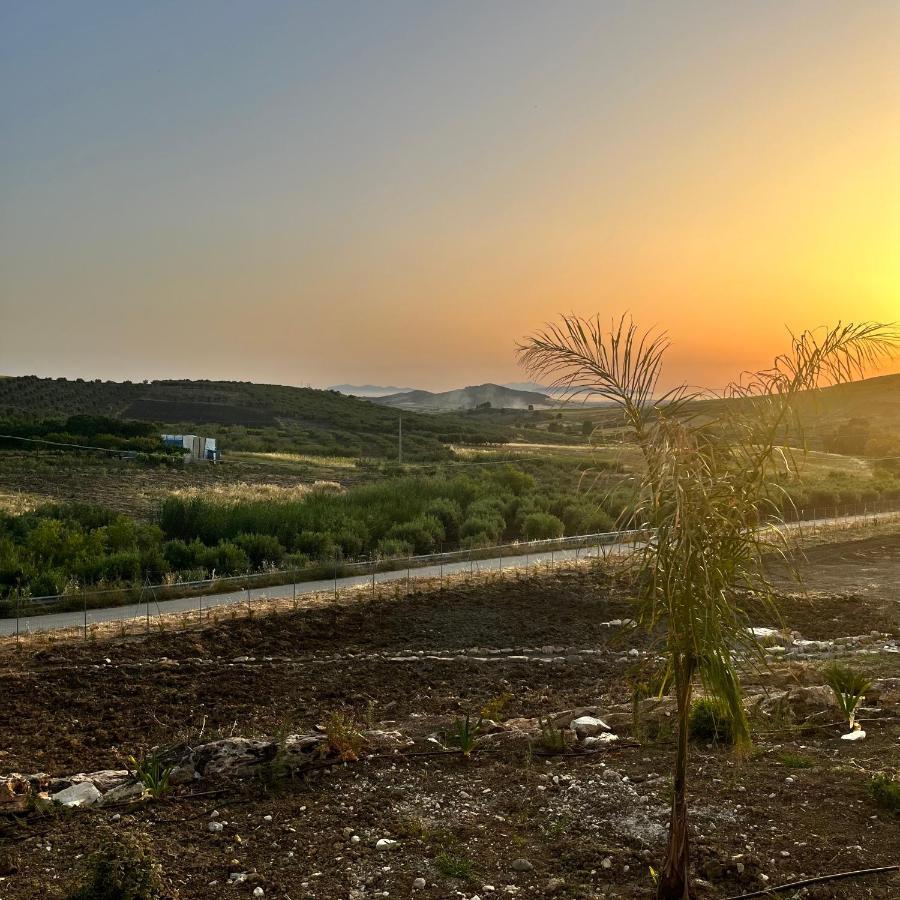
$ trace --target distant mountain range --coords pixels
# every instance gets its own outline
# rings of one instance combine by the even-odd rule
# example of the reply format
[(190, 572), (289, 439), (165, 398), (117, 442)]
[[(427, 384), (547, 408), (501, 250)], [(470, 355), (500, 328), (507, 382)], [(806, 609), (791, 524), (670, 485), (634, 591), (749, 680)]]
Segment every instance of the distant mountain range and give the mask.
[(392, 386), (382, 386), (369, 384), (363, 385), (340, 384), (328, 387), (327, 390), (336, 391), (346, 395), (364, 398), (376, 398), (395, 394), (411, 392), (414, 389)]
[[(346, 384), (331, 385), (326, 390), (332, 390), (346, 395), (369, 399), (385, 398), (400, 394), (409, 394), (413, 393), (432, 396), (455, 393), (454, 391), (440, 392), (432, 392), (406, 387), (387, 386), (370, 384), (360, 385)], [(565, 391), (561, 388), (551, 388), (532, 382), (518, 382), (514, 383), (495, 384), (491, 383), (477, 387), (507, 388), (515, 392), (521, 392), (542, 394), (546, 397), (561, 398)], [(469, 389), (459, 389), (464, 391)]]
[(487, 405), (495, 409), (547, 409), (555, 406), (557, 402), (544, 393), (510, 388), (502, 385), (489, 383), (443, 392), (431, 392), (423, 390), (400, 392), (391, 395), (371, 398), (374, 402), (395, 408), (424, 412), (444, 412), (476, 409)]

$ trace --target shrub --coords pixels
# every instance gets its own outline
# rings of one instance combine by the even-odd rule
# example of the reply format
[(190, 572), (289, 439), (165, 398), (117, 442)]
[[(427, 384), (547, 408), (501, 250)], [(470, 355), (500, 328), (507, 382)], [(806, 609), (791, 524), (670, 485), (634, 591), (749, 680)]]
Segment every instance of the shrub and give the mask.
[(69, 900), (156, 900), (165, 896), (160, 865), (152, 857), (149, 839), (144, 835), (125, 833), (117, 833), (107, 827), (99, 831), (99, 848), (89, 859), (87, 877), (83, 884), (69, 895)]
[(427, 553), (433, 551), (438, 544), (444, 540), (445, 535), (443, 525), (437, 517), (423, 514), (408, 522), (398, 524), (391, 527), (386, 536), (386, 538), (403, 541), (412, 546), (416, 553)]
[(222, 541), (215, 547), (204, 547), (200, 553), (200, 561), (209, 574), (213, 572), (220, 576), (228, 576), (246, 573), (250, 568), (249, 559), (242, 549), (231, 542)]
[(425, 514), (436, 518), (440, 521), (444, 529), (445, 539), (451, 542), (456, 542), (459, 538), (459, 530), (463, 520), (463, 514), (459, 503), (452, 499), (443, 497), (438, 497), (431, 501), (425, 508)]
[(337, 755), (343, 761), (356, 761), (365, 745), (365, 738), (352, 718), (343, 712), (335, 712), (330, 715), (324, 726), (328, 750)]
[(102, 577), (109, 581), (118, 581), (127, 582), (139, 580), (141, 571), (141, 561), (139, 553), (133, 552), (120, 552), (107, 556), (102, 562), (101, 567)]
[(692, 704), (689, 721), (689, 731), (692, 738), (700, 740), (708, 740), (724, 744), (733, 744), (733, 731), (731, 717), (728, 710), (722, 703), (710, 698), (699, 698)]
[(554, 726), (550, 719), (538, 716), (540, 731), (538, 742), (545, 751), (552, 753), (561, 753), (565, 751), (567, 744), (565, 728)]
[(175, 539), (165, 543), (163, 550), (164, 557), (173, 570), (178, 571), (185, 570), (197, 565), (198, 557), (196, 545), (193, 543), (189, 545), (180, 539)]
[(381, 539), (376, 548), (376, 555), (381, 559), (388, 559), (398, 557), (405, 557), (411, 555), (414, 549), (412, 545), (408, 542), (395, 537)]
[(563, 537), (564, 529), (564, 523), (557, 517), (549, 513), (535, 512), (526, 516), (523, 523), (523, 536), (529, 540), (537, 540)]
[(271, 535), (254, 533), (238, 535), (234, 542), (237, 546), (241, 548), (248, 557), (253, 568), (259, 569), (265, 564), (276, 565), (280, 563), (284, 555), (284, 548), (277, 538)]
[(869, 784), (869, 790), (873, 798), (878, 805), (896, 814), (900, 814), (900, 780), (885, 773), (874, 775)]

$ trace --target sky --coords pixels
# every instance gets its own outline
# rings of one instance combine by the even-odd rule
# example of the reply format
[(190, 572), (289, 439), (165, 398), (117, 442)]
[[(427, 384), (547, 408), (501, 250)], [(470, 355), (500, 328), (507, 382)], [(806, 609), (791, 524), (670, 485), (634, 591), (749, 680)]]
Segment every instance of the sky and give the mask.
[(0, 0), (0, 373), (113, 379), (218, 378), (289, 384), (378, 383), (440, 390), (470, 384), (526, 380), (515, 359), (515, 343), (561, 313), (632, 315), (639, 324), (666, 329), (673, 340), (664, 379), (718, 388), (745, 369), (765, 366), (794, 330), (850, 319), (900, 320), (900, 2), (597, 2), (509, 0), (437, 2), (273, 2)]

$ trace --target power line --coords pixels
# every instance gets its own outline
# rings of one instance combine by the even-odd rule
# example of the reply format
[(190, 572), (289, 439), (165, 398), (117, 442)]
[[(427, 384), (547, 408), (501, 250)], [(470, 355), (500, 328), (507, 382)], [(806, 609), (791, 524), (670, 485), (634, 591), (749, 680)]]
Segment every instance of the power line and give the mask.
[(0, 439), (15, 440), (32, 443), (45, 444), (60, 447), (91, 450), (108, 453), (119, 454), (126, 452), (136, 452), (128, 450), (105, 448), (88, 445), (84, 445), (46, 440), (46, 439), (31, 438), (9, 435), (0, 434)]

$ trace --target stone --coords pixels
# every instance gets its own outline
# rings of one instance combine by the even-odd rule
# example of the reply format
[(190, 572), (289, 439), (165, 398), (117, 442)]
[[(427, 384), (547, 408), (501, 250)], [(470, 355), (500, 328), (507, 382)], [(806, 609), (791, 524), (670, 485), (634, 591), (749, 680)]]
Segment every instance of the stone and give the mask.
[(858, 741), (866, 738), (866, 731), (859, 729), (857, 729), (841, 736), (841, 739), (845, 741)]
[(131, 773), (126, 770), (101, 770), (101, 771), (89, 773), (84, 776), (86, 780), (90, 780), (101, 793), (105, 794), (129, 781), (131, 777)]
[(608, 732), (612, 729), (600, 719), (589, 715), (584, 715), (574, 719), (570, 723), (570, 729), (575, 733), (578, 740), (583, 741), (586, 737), (594, 736), (602, 732)]
[(256, 886), (253, 891), (253, 896), (259, 898), (264, 897), (265, 893), (264, 889), (260, 886)]
[(200, 776), (207, 777), (220, 776), (249, 769), (255, 766), (271, 761), (276, 756), (277, 748), (274, 742), (240, 738), (225, 738), (196, 748), (192, 753), (190, 759), (194, 769)]
[(377, 841), (376, 845), (376, 849), (382, 851), (393, 850), (399, 847), (399, 842), (395, 840), (387, 838), (382, 838)]
[(595, 749), (602, 746), (616, 742), (618, 739), (618, 735), (611, 733), (603, 733), (598, 735), (585, 738), (583, 742), (584, 749)]
[(514, 871), (519, 872), (527, 872), (532, 871), (534, 867), (530, 860), (523, 858), (518, 858), (513, 861), (511, 866)]
[(67, 807), (90, 806), (102, 798), (101, 792), (89, 780), (71, 786), (51, 796), (53, 802)]
[(208, 822), (207, 829), (210, 833), (214, 833), (215, 834), (223, 832), (224, 826), (222, 823), (215, 820), (211, 820), (213, 821)]
[(427, 884), (426, 879), (422, 877), (417, 877), (413, 882), (412, 886), (414, 890), (420, 890), (425, 888)]
[(139, 782), (132, 782), (123, 784), (105, 793), (99, 802), (102, 805), (106, 805), (133, 800), (137, 800), (143, 798), (145, 791), (144, 785)]

